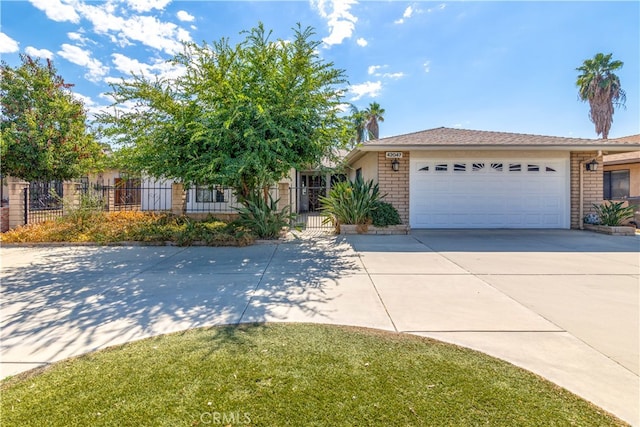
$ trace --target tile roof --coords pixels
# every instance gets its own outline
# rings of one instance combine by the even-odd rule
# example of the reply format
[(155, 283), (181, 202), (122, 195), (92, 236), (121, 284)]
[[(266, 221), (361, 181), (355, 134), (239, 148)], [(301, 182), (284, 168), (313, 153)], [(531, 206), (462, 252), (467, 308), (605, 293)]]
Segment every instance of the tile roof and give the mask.
[(487, 131), (459, 129), (441, 127), (432, 129), (370, 141), (365, 142), (362, 146), (363, 149), (381, 147), (397, 146), (408, 147), (474, 147), (497, 146), (511, 146), (515, 147), (542, 146), (566, 147), (577, 146), (583, 147), (587, 146), (600, 147), (619, 147), (629, 145), (631, 149), (640, 147), (640, 140), (629, 137), (608, 140), (598, 139), (568, 138), (562, 137)]

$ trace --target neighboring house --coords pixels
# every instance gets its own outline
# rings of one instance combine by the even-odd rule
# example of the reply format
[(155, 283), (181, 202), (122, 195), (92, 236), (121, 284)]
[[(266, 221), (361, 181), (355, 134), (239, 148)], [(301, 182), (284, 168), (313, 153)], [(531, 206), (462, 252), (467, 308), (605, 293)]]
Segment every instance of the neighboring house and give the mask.
[[(605, 200), (627, 200), (633, 204), (640, 204), (640, 151), (633, 152), (605, 155), (603, 161), (604, 165), (603, 188), (603, 195)], [(640, 143), (640, 135), (627, 136), (629, 137), (619, 138), (610, 141)]]
[[(381, 193), (395, 206), (404, 222), (413, 228), (581, 228), (584, 215), (592, 211), (592, 206), (603, 201), (603, 180), (602, 155), (640, 150), (640, 142), (632, 140), (598, 140), (457, 129), (443, 127), (366, 142), (348, 154), (346, 160), (351, 170), (351, 179), (361, 175), (364, 180), (372, 179), (379, 183)], [(599, 168), (593, 168), (592, 162), (601, 164)]]

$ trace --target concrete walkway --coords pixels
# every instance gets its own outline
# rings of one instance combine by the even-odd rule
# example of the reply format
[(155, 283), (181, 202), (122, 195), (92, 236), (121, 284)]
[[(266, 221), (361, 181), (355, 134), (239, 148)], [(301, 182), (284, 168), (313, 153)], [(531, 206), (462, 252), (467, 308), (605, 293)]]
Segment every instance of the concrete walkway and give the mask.
[(244, 322), (312, 322), (362, 326), (426, 336), (480, 350), (534, 372), (591, 401), (628, 422), (640, 426), (639, 329), (640, 238), (636, 237), (614, 237), (579, 231), (414, 231), (410, 236), (314, 236), (277, 244), (262, 244), (245, 248), (113, 247), (7, 247), (0, 249), (2, 282), (0, 375), (4, 377), (92, 350), (186, 328)]

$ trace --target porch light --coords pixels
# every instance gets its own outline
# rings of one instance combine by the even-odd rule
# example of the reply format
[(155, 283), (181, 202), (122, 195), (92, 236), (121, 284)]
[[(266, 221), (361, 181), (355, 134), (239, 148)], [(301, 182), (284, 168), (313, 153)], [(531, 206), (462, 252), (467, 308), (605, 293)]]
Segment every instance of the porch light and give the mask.
[(396, 172), (400, 170), (399, 169), (400, 163), (398, 159), (393, 159), (391, 163), (392, 170)]
[(589, 171), (597, 171), (598, 167), (598, 163), (594, 158), (592, 161), (585, 164), (586, 170)]

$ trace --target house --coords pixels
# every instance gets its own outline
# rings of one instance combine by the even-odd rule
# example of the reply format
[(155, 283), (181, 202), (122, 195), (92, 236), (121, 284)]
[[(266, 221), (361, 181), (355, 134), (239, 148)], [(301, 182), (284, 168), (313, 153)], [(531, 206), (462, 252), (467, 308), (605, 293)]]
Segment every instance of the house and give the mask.
[(433, 129), (365, 142), (347, 155), (346, 161), (350, 168), (350, 180), (360, 175), (364, 180), (372, 179), (379, 184), (381, 193), (387, 195), (385, 200), (393, 204), (399, 212), (403, 222), (413, 228), (582, 228), (584, 215), (592, 211), (592, 206), (603, 202), (603, 179), (602, 154), (614, 154), (640, 150), (640, 143), (636, 140), (599, 140), (447, 128), (442, 127)]

